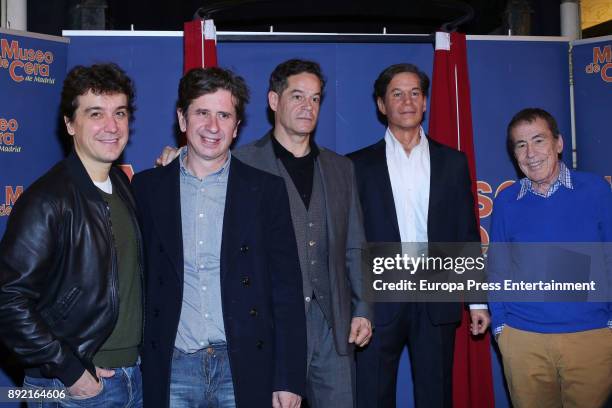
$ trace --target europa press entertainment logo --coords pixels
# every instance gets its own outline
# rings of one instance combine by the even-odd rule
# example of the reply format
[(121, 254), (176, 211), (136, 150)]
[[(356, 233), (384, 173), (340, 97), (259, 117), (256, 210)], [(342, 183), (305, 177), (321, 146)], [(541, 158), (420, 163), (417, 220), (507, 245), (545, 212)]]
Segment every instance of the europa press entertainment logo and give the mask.
[(593, 61), (586, 66), (584, 71), (588, 74), (600, 74), (603, 81), (610, 83), (612, 82), (612, 45), (609, 44), (602, 48), (600, 47), (593, 47)]
[(19, 197), (23, 192), (23, 186), (12, 186), (8, 185), (10, 186), (5, 186), (4, 191), (5, 192), (4, 196), (4, 202), (0, 202), (0, 217), (5, 216), (9, 216), (13, 207), (15, 203)]
[(50, 51), (28, 48), (21, 48), (18, 40), (9, 40), (5, 38), (0, 38), (0, 69), (6, 69), (10, 77), (15, 83), (28, 82), (34, 82), (46, 84), (54, 84), (56, 79), (50, 77), (50, 68), (54, 60), (54, 54)]
[(15, 141), (16, 133), (19, 127), (19, 124), (17, 120), (13, 118), (8, 119), (0, 117), (0, 153), (20, 153), (22, 148), (21, 146), (15, 145)]

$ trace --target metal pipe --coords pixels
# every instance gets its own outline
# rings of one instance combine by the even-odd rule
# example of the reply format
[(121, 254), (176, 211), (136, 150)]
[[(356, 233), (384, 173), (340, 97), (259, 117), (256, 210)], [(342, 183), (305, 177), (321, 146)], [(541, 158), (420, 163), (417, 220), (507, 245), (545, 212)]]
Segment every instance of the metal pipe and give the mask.
[(572, 40), (580, 39), (582, 37), (581, 33), (580, 10), (580, 0), (562, 0), (560, 5), (561, 23), (561, 35), (568, 37)]
[(7, 14), (7, 0), (0, 0), (0, 27), (2, 28), (6, 28)]
[(578, 166), (577, 146), (576, 129), (575, 104), (574, 92), (573, 59), (572, 55), (573, 49), (573, 45), (571, 41), (569, 44), (568, 58), (569, 60), (569, 80), (570, 102), (570, 111), (571, 133), (572, 161), (572, 168), (577, 170)]
[(7, 22), (6, 27), (10, 29), (27, 31), (27, 0), (6, 0), (7, 7), (6, 8), (7, 12), (6, 14), (7, 18), (6, 20)]

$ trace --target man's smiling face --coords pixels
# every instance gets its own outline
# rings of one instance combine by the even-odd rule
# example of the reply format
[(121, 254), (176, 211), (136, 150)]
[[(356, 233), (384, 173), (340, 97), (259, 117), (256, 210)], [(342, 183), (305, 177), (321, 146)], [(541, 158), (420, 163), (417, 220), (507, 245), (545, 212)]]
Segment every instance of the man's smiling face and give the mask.
[[(559, 162), (558, 155), (563, 151), (563, 141), (561, 136), (555, 137), (545, 120), (539, 117), (531, 122), (521, 122), (512, 129), (511, 134), (513, 145), (513, 152), (516, 159), (521, 170), (532, 182), (536, 184), (535, 188), (539, 191), (545, 192), (552, 183), (557, 179), (559, 172)], [(538, 186), (543, 187), (538, 190)]]
[(96, 94), (91, 91), (77, 97), (78, 108), (74, 112), (73, 118), (64, 118), (68, 133), (73, 137), (75, 151), (85, 166), (87, 168), (101, 164), (111, 164), (118, 159), (127, 144), (129, 135), (129, 117), (127, 96), (121, 93), (109, 94)]
[(387, 87), (384, 97), (377, 99), (377, 104), (381, 113), (386, 116), (389, 128), (394, 134), (398, 134), (404, 131), (411, 131), (419, 127), (423, 119), (423, 115), (426, 110), (427, 98), (422, 90), (418, 75), (410, 72), (402, 72), (393, 76)]
[(215, 92), (202, 95), (191, 102), (185, 112), (177, 111), (180, 129), (185, 133), (189, 152), (192, 160), (203, 162), (214, 162), (223, 163), (227, 157), (230, 146), (237, 135), (238, 121), (233, 97), (230, 91), (224, 89), (220, 89)]

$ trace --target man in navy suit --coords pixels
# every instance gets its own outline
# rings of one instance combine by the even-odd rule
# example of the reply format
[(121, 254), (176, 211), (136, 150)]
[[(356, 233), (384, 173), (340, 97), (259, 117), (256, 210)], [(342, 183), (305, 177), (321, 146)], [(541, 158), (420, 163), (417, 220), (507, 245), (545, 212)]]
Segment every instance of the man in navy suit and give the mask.
[(148, 170), (135, 176), (133, 184), (142, 224), (148, 272), (146, 286), (145, 329), (142, 355), (144, 403), (147, 407), (259, 407), (297, 408), (305, 391), (306, 365), (306, 335), (300, 266), (284, 180), (241, 163), (228, 149), (236, 136), (248, 97), (248, 90), (242, 78), (221, 68), (191, 70), (180, 81), (177, 108), (178, 122), (187, 139), (187, 147), (174, 162), (166, 167)]
[[(426, 107), (429, 82), (427, 75), (412, 64), (397, 64), (384, 69), (375, 82), (374, 92), (378, 109), (387, 120), (388, 126), (384, 138), (377, 143), (349, 155), (354, 164), (362, 209), (367, 242), (479, 242), (479, 236), (475, 218), (470, 178), (466, 158), (463, 154), (427, 138), (421, 126)], [(357, 396), (359, 408), (396, 407), (396, 382), (399, 360), (404, 347), (408, 345), (411, 358), (416, 407), (452, 407), (452, 367), (455, 330), (461, 318), (461, 305), (457, 303), (377, 303), (375, 309), (375, 333), (369, 346), (357, 354)], [(485, 305), (471, 305), (472, 334), (484, 333), (490, 321)]]

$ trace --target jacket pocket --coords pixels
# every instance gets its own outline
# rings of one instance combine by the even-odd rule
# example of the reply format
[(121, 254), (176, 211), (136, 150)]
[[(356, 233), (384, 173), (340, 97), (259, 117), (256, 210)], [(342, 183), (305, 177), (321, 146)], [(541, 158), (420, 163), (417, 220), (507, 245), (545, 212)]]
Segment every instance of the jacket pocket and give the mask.
[(52, 325), (60, 320), (66, 319), (82, 293), (81, 289), (78, 287), (73, 287), (68, 290), (50, 307), (41, 311), (41, 315), (48, 324)]

